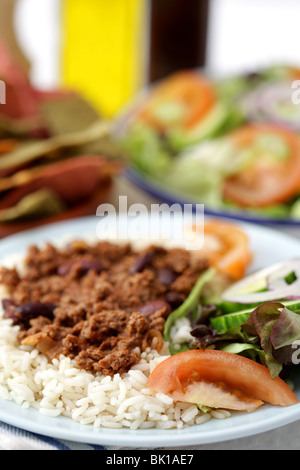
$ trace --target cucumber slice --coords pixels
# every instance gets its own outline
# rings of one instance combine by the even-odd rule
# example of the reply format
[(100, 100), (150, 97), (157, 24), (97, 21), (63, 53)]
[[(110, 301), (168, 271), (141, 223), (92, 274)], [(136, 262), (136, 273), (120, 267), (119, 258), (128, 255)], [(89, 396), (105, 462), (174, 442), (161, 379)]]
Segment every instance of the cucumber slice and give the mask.
[(249, 317), (251, 313), (252, 312), (248, 310), (246, 311), (242, 311), (224, 315), (210, 319), (211, 326), (215, 329), (220, 333), (239, 326), (248, 320)]
[[(225, 314), (218, 317), (211, 317), (210, 320), (211, 326), (219, 332), (224, 332), (232, 328), (238, 327), (248, 320), (249, 317), (254, 308), (247, 308), (247, 309), (232, 313)], [(294, 312), (300, 311), (300, 300), (291, 300), (287, 301), (280, 301), (285, 307)]]

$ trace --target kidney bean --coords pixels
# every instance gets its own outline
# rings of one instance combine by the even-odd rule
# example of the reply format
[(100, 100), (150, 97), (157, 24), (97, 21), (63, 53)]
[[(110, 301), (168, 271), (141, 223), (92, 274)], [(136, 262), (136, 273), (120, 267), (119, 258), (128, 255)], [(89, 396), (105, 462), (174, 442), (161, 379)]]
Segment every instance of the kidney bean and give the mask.
[(62, 276), (66, 275), (71, 272), (72, 268), (76, 265), (80, 266), (80, 275), (85, 275), (88, 271), (93, 269), (94, 270), (98, 273), (102, 272), (105, 269), (103, 265), (100, 261), (94, 260), (96, 261), (83, 260), (79, 260), (81, 261), (73, 261), (69, 263), (62, 264), (62, 265), (58, 267), (57, 272), (58, 275)]
[(160, 283), (167, 286), (174, 282), (176, 278), (176, 275), (173, 270), (172, 270), (168, 268), (162, 268), (158, 271), (157, 276)]
[(150, 251), (146, 253), (137, 257), (137, 258), (131, 267), (129, 271), (130, 274), (140, 273), (141, 272), (147, 267), (151, 265), (153, 259), (154, 253), (155, 252)]
[(86, 274), (89, 270), (94, 270), (98, 273), (102, 272), (105, 269), (103, 264), (99, 261), (95, 260), (96, 261), (84, 261), (81, 263), (81, 267), (80, 270), (82, 274)]
[(172, 309), (175, 309), (179, 307), (183, 302), (183, 300), (181, 296), (176, 292), (170, 292), (166, 295), (165, 299), (170, 305)]
[(12, 319), (14, 324), (18, 324), (26, 326), (29, 326), (30, 319), (35, 318), (39, 316), (43, 316), (52, 319), (54, 310), (57, 307), (51, 303), (45, 303), (35, 302), (23, 304), (17, 306), (12, 301), (8, 299), (4, 299), (2, 302), (5, 313), (5, 318), (9, 318)]
[(154, 300), (156, 301), (151, 301), (141, 307), (139, 310), (141, 314), (146, 316), (151, 315), (160, 310), (166, 309), (166, 314), (169, 314), (171, 309), (169, 304), (163, 300)]
[(43, 316), (52, 319), (54, 310), (56, 307), (54, 304), (50, 303), (31, 302), (31, 303), (22, 304), (22, 305), (16, 307), (18, 313), (22, 318), (26, 319), (35, 318), (39, 316)]

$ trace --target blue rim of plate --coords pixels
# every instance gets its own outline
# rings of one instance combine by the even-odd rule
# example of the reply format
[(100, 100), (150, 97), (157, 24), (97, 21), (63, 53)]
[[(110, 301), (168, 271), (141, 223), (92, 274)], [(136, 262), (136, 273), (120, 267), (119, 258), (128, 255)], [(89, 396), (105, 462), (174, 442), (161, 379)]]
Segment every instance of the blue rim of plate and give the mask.
[[(185, 204), (192, 204), (195, 208), (197, 203), (201, 205), (201, 201), (189, 200), (188, 198), (184, 199), (184, 196), (177, 194), (171, 190), (166, 190), (156, 181), (133, 168), (127, 168), (124, 173), (125, 178), (132, 184), (156, 199), (169, 204), (179, 204), (181, 207)], [(264, 217), (254, 214), (248, 212), (224, 210), (215, 210), (204, 204), (204, 208), (205, 214), (209, 216), (220, 217), (244, 222), (274, 226), (289, 227), (293, 227), (300, 228), (300, 221), (289, 218), (272, 218)]]

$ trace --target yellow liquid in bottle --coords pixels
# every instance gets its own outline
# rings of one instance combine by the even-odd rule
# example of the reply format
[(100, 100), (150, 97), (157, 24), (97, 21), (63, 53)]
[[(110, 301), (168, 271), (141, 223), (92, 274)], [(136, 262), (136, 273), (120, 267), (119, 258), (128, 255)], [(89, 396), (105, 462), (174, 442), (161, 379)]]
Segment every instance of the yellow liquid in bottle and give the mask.
[(138, 92), (145, 83), (147, 55), (147, 0), (62, 0), (62, 84), (79, 92), (98, 109), (104, 117), (112, 117)]

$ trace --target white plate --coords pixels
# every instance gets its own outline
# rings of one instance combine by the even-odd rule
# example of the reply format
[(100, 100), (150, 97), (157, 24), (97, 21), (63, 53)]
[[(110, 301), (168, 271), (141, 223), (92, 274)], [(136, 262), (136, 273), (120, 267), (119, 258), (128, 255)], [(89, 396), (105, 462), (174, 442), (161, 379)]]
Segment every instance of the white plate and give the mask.
[[(4, 422), (28, 431), (55, 438), (69, 440), (84, 443), (118, 447), (144, 448), (179, 447), (213, 443), (250, 436), (274, 429), (300, 419), (300, 404), (285, 408), (265, 405), (253, 413), (238, 413), (225, 420), (211, 420), (204, 424), (180, 430), (161, 430), (157, 429), (132, 431), (127, 429), (118, 430), (94, 428), (90, 425), (81, 425), (64, 417), (51, 418), (43, 415), (34, 409), (23, 409), (15, 403), (10, 401), (0, 400), (0, 420)], [(79, 237), (89, 234), (96, 236), (96, 228), (99, 218), (91, 217), (51, 225), (17, 234), (1, 241), (0, 246), (0, 262), (6, 255), (18, 253), (23, 254), (29, 244), (38, 243), (45, 241), (56, 241), (67, 236), (73, 235)], [(270, 229), (246, 224), (240, 224), (249, 236), (254, 257), (251, 269), (257, 269), (282, 260), (300, 256), (300, 241)], [(300, 399), (300, 368), (299, 373), (294, 379), (296, 396)]]

